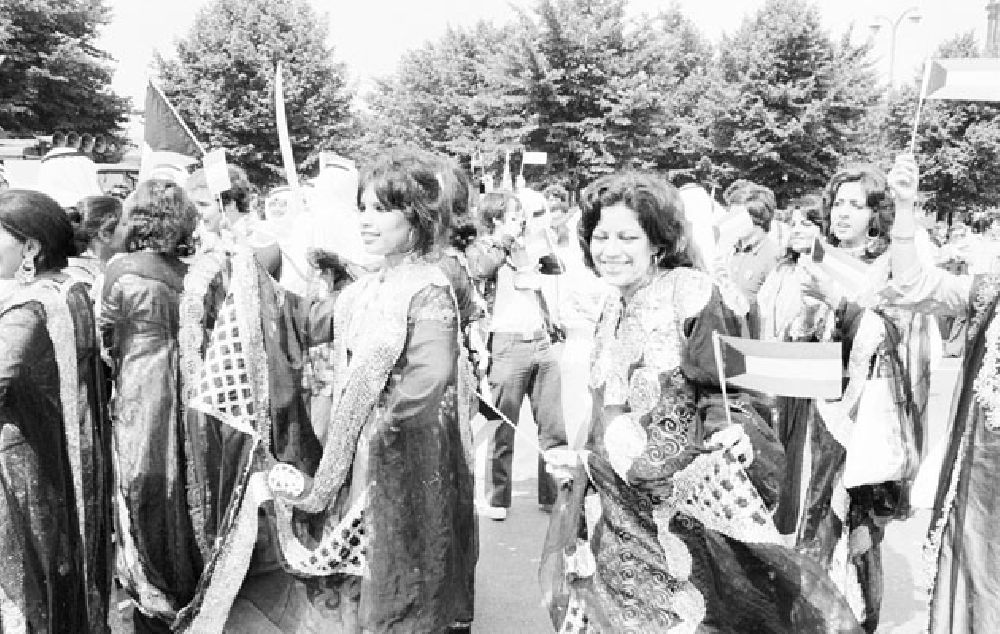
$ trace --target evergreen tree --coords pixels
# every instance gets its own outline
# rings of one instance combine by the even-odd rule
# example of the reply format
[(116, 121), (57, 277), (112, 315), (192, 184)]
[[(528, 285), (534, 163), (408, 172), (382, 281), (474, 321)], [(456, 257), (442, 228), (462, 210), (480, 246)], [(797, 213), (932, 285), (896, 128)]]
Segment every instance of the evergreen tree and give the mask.
[(679, 137), (684, 115), (690, 115), (691, 92), (683, 90), (686, 80), (700, 71), (709, 58), (704, 40), (674, 6), (656, 18), (626, 16), (626, 0), (539, 0), (532, 13), (521, 13), (521, 41), (511, 47), (504, 70), (512, 80), (508, 92), (521, 116), (507, 123), (526, 148), (549, 152), (548, 171), (567, 175), (571, 186), (579, 186), (601, 174), (628, 167), (649, 168), (675, 164), (689, 148), (692, 135)]
[(496, 86), (497, 75), (492, 72), (498, 53), (512, 35), (512, 27), (496, 27), (486, 21), (468, 29), (449, 28), (440, 39), (404, 54), (395, 72), (390, 76), (377, 80), (375, 88), (367, 97), (370, 112), (364, 144), (371, 151), (392, 146), (408, 144), (469, 159), (487, 157), (492, 164), (501, 155), (504, 140), (498, 132), (497, 119), (503, 113), (504, 95), (503, 85)]
[(48, 134), (58, 129), (68, 129), (99, 134), (114, 133), (125, 120), (129, 107), (129, 101), (110, 91), (111, 56), (96, 47), (98, 29), (110, 21), (110, 10), (103, 0), (0, 0), (0, 55), (5, 59), (0, 65), (0, 128), (10, 134)]
[(768, 0), (758, 13), (745, 19), (738, 32), (722, 41), (718, 86), (707, 92), (709, 103), (703, 105), (712, 118), (713, 159), (728, 168), (732, 177), (741, 177), (769, 186), (782, 200), (823, 187), (838, 165), (851, 154), (861, 139), (866, 112), (877, 105), (879, 91), (866, 46), (852, 46), (849, 33), (837, 43), (823, 30), (817, 8), (803, 0)]
[(315, 162), (321, 150), (347, 151), (354, 137), (354, 120), (350, 108), (351, 92), (347, 86), (344, 65), (334, 61), (332, 51), (326, 46), (327, 33), (326, 20), (317, 15), (306, 0), (214, 0), (199, 13), (189, 34), (178, 43), (176, 60), (158, 59), (163, 90), (199, 139), (211, 147), (225, 147), (231, 161), (244, 167), (254, 182), (267, 186), (284, 180), (274, 110), (275, 67), (278, 61), (283, 61), (283, 81), (290, 140), (298, 171)]

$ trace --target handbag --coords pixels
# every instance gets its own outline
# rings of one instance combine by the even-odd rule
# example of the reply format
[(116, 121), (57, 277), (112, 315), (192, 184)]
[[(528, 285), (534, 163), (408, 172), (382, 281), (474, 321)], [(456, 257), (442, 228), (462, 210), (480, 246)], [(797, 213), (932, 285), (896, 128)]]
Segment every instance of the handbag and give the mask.
[(842, 481), (846, 488), (899, 480), (907, 475), (908, 459), (903, 435), (901, 407), (906, 405), (897, 402), (892, 379), (884, 377), (873, 377), (866, 381), (858, 403), (857, 416), (852, 427), (846, 449), (846, 462)]

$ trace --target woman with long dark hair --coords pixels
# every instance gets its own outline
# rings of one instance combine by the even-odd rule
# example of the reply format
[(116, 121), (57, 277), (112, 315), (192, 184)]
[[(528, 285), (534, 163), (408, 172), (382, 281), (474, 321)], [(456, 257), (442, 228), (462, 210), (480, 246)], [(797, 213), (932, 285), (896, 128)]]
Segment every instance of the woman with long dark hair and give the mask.
[(110, 479), (108, 464), (109, 434), (99, 352), (92, 309), (85, 287), (59, 272), (75, 252), (72, 226), (58, 203), (38, 191), (8, 190), (0, 194), (0, 454), (0, 598), (0, 630), (7, 632), (106, 632), (112, 569)]
[[(878, 624), (882, 595), (881, 541), (888, 521), (909, 516), (909, 485), (919, 463), (920, 414), (910, 371), (919, 366), (920, 352), (910, 350), (911, 340), (921, 341), (912, 315), (886, 308), (880, 292), (886, 281), (888, 264), (886, 251), (894, 207), (886, 174), (871, 164), (849, 165), (835, 173), (824, 193), (822, 208), (811, 198), (792, 210), (791, 252), (765, 282), (759, 301), (763, 339), (796, 342), (839, 342), (843, 345), (844, 391), (840, 400), (780, 397), (776, 402), (776, 427), (785, 450), (787, 466), (774, 522), (788, 543), (820, 562), (845, 596), (866, 632), (874, 632)], [(852, 430), (880, 428), (890, 424), (898, 429), (900, 462), (895, 471), (863, 476), (848, 463), (861, 457), (848, 455), (861, 449), (852, 442)], [(893, 457), (886, 455), (867, 459), (889, 461)], [(818, 237), (822, 256), (813, 252)]]

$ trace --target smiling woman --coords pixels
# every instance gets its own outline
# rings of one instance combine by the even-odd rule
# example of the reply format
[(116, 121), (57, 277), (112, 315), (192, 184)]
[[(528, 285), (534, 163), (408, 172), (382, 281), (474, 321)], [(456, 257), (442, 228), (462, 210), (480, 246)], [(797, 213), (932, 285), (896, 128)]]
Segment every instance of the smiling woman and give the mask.
[[(798, 632), (856, 631), (857, 625), (847, 605), (818, 565), (782, 545), (771, 518), (783, 456), (777, 439), (746, 396), (722, 398), (712, 346), (713, 335), (731, 333), (736, 320), (711, 277), (688, 266), (681, 199), (677, 190), (652, 174), (626, 173), (605, 176), (589, 186), (582, 196), (581, 236), (587, 263), (619, 292), (607, 299), (597, 324), (589, 383), (594, 404), (590, 435), (584, 455), (557, 448), (545, 452), (551, 470), (567, 479), (555, 508), (543, 555), (541, 580), (556, 631), (591, 631), (711, 631)], [(581, 523), (585, 493), (592, 488), (597, 490), (601, 516)], [(801, 578), (810, 578), (814, 586), (800, 589)], [(597, 527), (581, 537), (581, 526)]]

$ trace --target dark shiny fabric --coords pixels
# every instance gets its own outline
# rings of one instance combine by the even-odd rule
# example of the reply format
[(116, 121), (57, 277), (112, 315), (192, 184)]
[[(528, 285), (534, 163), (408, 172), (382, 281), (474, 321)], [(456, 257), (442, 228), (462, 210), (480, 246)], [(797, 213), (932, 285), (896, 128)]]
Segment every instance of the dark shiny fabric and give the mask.
[(997, 573), (998, 553), (1000, 549), (996, 520), (1000, 515), (1000, 434), (986, 427), (986, 413), (976, 399), (973, 384), (982, 366), (988, 346), (998, 344), (987, 340), (986, 330), (997, 317), (997, 302), (1000, 278), (992, 275), (978, 276), (970, 299), (971, 309), (968, 315), (969, 330), (963, 367), (954, 395), (951, 432), (943, 462), (930, 526), (932, 555), (937, 568), (931, 595), (929, 631), (935, 634), (983, 634), (1000, 631), (1000, 577)]
[[(852, 537), (851, 560), (857, 571), (864, 604), (863, 629), (873, 633), (877, 627), (883, 593), (882, 568), (880, 546), (888, 520), (906, 517), (909, 511), (908, 481), (892, 482), (857, 487), (849, 490), (850, 501), (847, 519), (838, 517), (831, 506), (835, 487), (843, 474), (846, 462), (846, 450), (828, 430), (811, 399), (781, 397), (776, 400), (778, 416), (777, 432), (784, 446), (788, 466), (781, 496), (775, 516), (775, 523), (782, 534), (796, 535), (796, 547), (824, 566), (829, 567), (836, 545), (845, 533)], [(870, 363), (871, 370), (893, 378), (896, 402), (900, 404), (901, 425), (908, 427), (911, 439), (915, 442), (914, 415), (907, 407), (913, 405), (909, 379), (898, 353), (899, 333), (892, 320), (877, 312), (886, 333), (886, 342), (873, 357)], [(838, 330), (835, 337), (843, 342), (843, 358), (846, 367), (863, 312), (858, 306), (852, 305), (838, 311)], [(804, 450), (808, 441), (811, 452), (810, 473), (803, 473)], [(808, 478), (802, 518), (799, 514), (803, 478)]]
[[(72, 286), (66, 296), (72, 322), (78, 377), (75, 393), (79, 403), (78, 420), (65, 422), (61, 401), (59, 376), (54, 346), (47, 331), (45, 309), (37, 302), (9, 303), (0, 308), (0, 428), (0, 590), (24, 616), (28, 632), (74, 633), (107, 631), (108, 604), (111, 585), (110, 503), (107, 444), (108, 431), (92, 308), (84, 286)], [(79, 427), (84, 517), (79, 519), (65, 432), (67, 424)], [(17, 627), (0, 616), (0, 631)], [(81, 543), (80, 522), (86, 531)]]
[[(145, 580), (130, 571), (120, 571), (124, 586), (144, 609), (156, 611), (169, 622), (173, 612), (191, 601), (202, 564), (187, 506), (185, 440), (178, 342), (179, 300), (187, 267), (176, 258), (153, 253), (131, 253), (109, 263), (103, 291), (102, 334), (116, 370), (114, 409), (119, 498), (128, 514), (131, 543), (119, 545), (137, 560)], [(145, 603), (145, 595), (152, 590), (164, 599), (156, 609)]]

